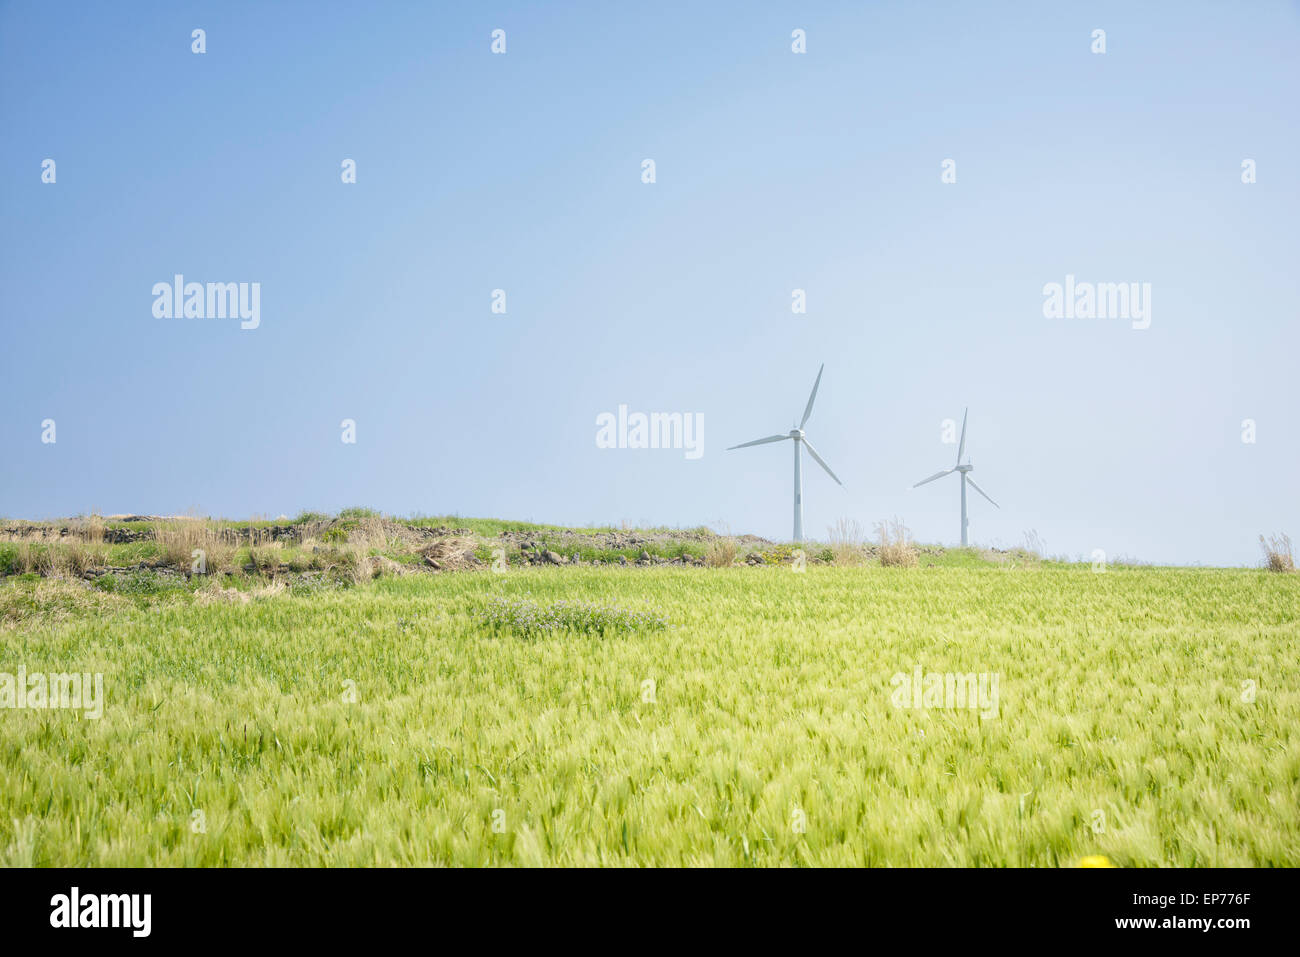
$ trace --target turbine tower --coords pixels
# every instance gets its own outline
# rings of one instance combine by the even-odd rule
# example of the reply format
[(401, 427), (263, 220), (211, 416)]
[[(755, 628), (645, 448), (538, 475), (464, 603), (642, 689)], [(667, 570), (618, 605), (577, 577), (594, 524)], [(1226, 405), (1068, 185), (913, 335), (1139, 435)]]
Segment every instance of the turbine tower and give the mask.
[(962, 465), (962, 458), (965, 452), (967, 415), (968, 409), (964, 413), (960, 442), (955, 466), (941, 471), (915, 484), (912, 488), (916, 488), (954, 472), (960, 473), (961, 479), (961, 546), (968, 546), (967, 483), (996, 507), (1000, 507), (967, 474), (974, 470), (971, 464)]
[(843, 484), (816, 451), (807, 439), (803, 429), (810, 417), (824, 368), (824, 363), (820, 369), (799, 425), (786, 434), (777, 434), (728, 448), (730, 450), (788, 440), (793, 440), (794, 469), (793, 539), (796, 543), (802, 541), (802, 517), (801, 446), (806, 448), (810, 455), (839, 486)]

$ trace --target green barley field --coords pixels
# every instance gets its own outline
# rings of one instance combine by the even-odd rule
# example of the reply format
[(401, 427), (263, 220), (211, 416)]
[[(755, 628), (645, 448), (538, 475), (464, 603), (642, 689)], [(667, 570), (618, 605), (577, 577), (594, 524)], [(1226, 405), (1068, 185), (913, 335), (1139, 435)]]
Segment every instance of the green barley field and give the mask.
[[(0, 710), (0, 864), (106, 866), (392, 865), (1069, 866), (1097, 854), (1122, 867), (1300, 864), (1300, 578), (1257, 571), (1040, 565), (951, 567), (518, 568), (385, 578), (348, 588), (267, 590), (238, 601), (199, 591), (142, 600), (25, 575), (0, 583), (0, 671), (103, 672), (106, 703), (98, 721), (69, 710)], [(956, 707), (896, 708), (892, 675), (925, 672), (998, 675), (996, 716)], [(531, 631), (484, 617), (512, 601), (591, 604), (637, 612), (627, 628)]]

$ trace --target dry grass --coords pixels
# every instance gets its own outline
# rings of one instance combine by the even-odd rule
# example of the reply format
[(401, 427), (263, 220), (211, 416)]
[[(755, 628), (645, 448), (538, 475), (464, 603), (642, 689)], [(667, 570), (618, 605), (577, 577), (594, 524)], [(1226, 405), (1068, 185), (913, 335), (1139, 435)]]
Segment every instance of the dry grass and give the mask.
[(707, 566), (712, 568), (729, 567), (734, 564), (738, 552), (737, 545), (734, 539), (728, 536), (720, 536), (709, 541), (704, 551), (704, 561)]
[(33, 543), (29, 540), (24, 540), (19, 542), (17, 550), (17, 566), (20, 573), (30, 573), (38, 571), (37, 564), (40, 549), (33, 547)]
[[(66, 557), (66, 569), (69, 574), (81, 577), (89, 570), (106, 567), (108, 563), (108, 547), (100, 543), (70, 543), (62, 547)], [(99, 533), (102, 537), (102, 528)]]
[(354, 584), (364, 584), (378, 576), (378, 569), (372, 558), (369, 545), (359, 542), (350, 541), (329, 549), (316, 559), (329, 569), (332, 574), (350, 581)]
[(320, 570), (330, 568), (337, 564), (337, 554), (335, 549), (314, 537), (305, 537), (299, 545), (302, 555), (302, 559), (306, 564), (306, 568), (313, 570)]
[(1024, 533), (1024, 543), (1020, 548), (1026, 555), (1041, 559), (1046, 555), (1045, 543), (1035, 529), (1031, 529)]
[(361, 546), (349, 546), (347, 550), (343, 551), (344, 560), (344, 568), (352, 582), (359, 585), (372, 580), (377, 576), (377, 569), (371, 559), (368, 549)]
[(373, 577), (391, 577), (404, 575), (408, 572), (408, 568), (400, 563), (383, 555), (377, 555), (370, 558), (370, 563)]
[(474, 565), (474, 542), (470, 539), (458, 537), (440, 540), (419, 550), (426, 564), (437, 570), (460, 570)]
[(328, 519), (312, 519), (295, 525), (296, 535), (300, 543), (305, 544), (309, 541), (315, 541), (321, 539), (333, 523)]
[(52, 578), (78, 577), (91, 568), (103, 565), (107, 554), (105, 545), (86, 545), (80, 538), (63, 538), (55, 529), (34, 529), (18, 540), (17, 557), (18, 570), (23, 573), (35, 573)]
[(208, 607), (214, 605), (246, 605), (253, 601), (286, 594), (288, 587), (283, 581), (274, 580), (264, 585), (248, 590), (222, 587), (216, 579), (211, 579), (193, 593), (195, 604), (201, 607)]
[(368, 549), (379, 550), (386, 550), (390, 545), (390, 536), (384, 520), (376, 517), (368, 517), (360, 520), (357, 527), (348, 534), (348, 543)]
[(895, 518), (875, 524), (875, 532), (879, 540), (878, 554), (881, 566), (912, 567), (918, 565), (918, 551), (901, 519)]
[(861, 525), (856, 519), (840, 518), (836, 523), (828, 528), (829, 545), (834, 566), (851, 567), (862, 563), (864, 557), (863, 546), (866, 538)]
[(154, 530), (155, 541), (161, 552), (160, 557), (165, 563), (187, 570), (197, 570), (201, 574), (214, 574), (233, 570), (233, 564), (236, 548), (230, 537), (206, 521), (177, 519), (158, 523)]
[(415, 532), (380, 516), (365, 516), (359, 520), (357, 526), (348, 533), (347, 542), (335, 553), (342, 561), (343, 570), (354, 583), (360, 584), (377, 577), (403, 575), (410, 569), (382, 553), (409, 553), (417, 551), (427, 559), (433, 557), (437, 564), (429, 563), (435, 568), (461, 568), (466, 564), (462, 554), (467, 551), (472, 556), (473, 543), (462, 539), (445, 539), (425, 548), (416, 548), (424, 540)]
[(46, 577), (63, 577), (66, 566), (59, 540), (56, 535), (51, 541), (42, 536), (43, 541), (39, 545), (34, 542), (25, 543), (24, 551), (26, 556), (23, 561), (24, 566)]
[(245, 604), (251, 599), (247, 593), (234, 588), (223, 587), (216, 578), (212, 578), (195, 590), (194, 595), (195, 604), (201, 607), (226, 604)]
[(1296, 572), (1291, 541), (1286, 533), (1273, 536), (1260, 535), (1259, 539), (1265, 558), (1265, 566), (1270, 572), (1287, 573)]
[(73, 523), (73, 529), (82, 542), (89, 544), (102, 544), (104, 539), (105, 527), (103, 516), (96, 511), (92, 511), (91, 514), (79, 516)]
[(360, 519), (357, 526), (348, 532), (346, 542), (337, 549), (336, 553), (341, 562), (342, 570), (353, 583), (361, 584), (379, 576), (380, 570), (378, 563), (372, 560), (375, 552), (381, 552), (389, 546), (389, 536), (382, 518), (369, 516)]

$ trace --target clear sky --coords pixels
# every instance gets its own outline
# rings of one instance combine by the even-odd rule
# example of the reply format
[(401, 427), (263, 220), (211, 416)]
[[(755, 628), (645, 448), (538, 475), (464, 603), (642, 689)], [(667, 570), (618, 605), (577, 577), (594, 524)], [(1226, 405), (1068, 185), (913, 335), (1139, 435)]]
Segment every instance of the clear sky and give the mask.
[[(1009, 547), (1035, 529), (1050, 554), (1123, 556), (1168, 563), (1255, 564), (1260, 531), (1300, 533), (1300, 424), (1297, 420), (1300, 13), (1295, 3), (732, 3), (75, 4), (0, 2), (0, 342), (0, 515), (41, 519), (86, 511), (269, 516), (363, 504), (398, 514), (463, 514), (575, 524), (713, 524), (781, 539), (791, 535), (791, 447), (724, 448), (792, 427), (821, 362), (827, 367), (807, 435), (846, 484), (842, 490), (805, 458), (805, 531), (818, 538), (834, 520), (902, 517), (922, 542), (958, 539), (957, 480), (907, 487), (955, 460), (940, 425), (970, 407), (968, 446), (976, 479), (1002, 508), (971, 496), (972, 541)], [(154, 317), (152, 287), (180, 273), (190, 282), (260, 282), (260, 322)], [(1066, 279), (1151, 284), (1150, 328), (1115, 319), (1045, 318), (1043, 287)], [(702, 415), (704, 452), (597, 448), (596, 417), (619, 408)], [(792, 289), (806, 289), (807, 313), (792, 313)], [(493, 289), (506, 290), (506, 314), (491, 312)], [(506, 31), (506, 54), (492, 54), (492, 30)], [(806, 54), (791, 52), (794, 29), (806, 30)], [(206, 30), (206, 53), (192, 53), (193, 29)], [(1257, 182), (1242, 183), (1242, 160), (1255, 160)], [(356, 443), (342, 442), (342, 420), (356, 420)], [(941, 182), (944, 159), (956, 161), (956, 183)], [(342, 183), (343, 160), (356, 161), (356, 183)], [(1106, 53), (1092, 53), (1094, 29), (1105, 29)], [(654, 159), (656, 182), (642, 183), (642, 160)], [(41, 182), (44, 159), (55, 160), (55, 183)], [(42, 442), (44, 419), (56, 421), (55, 443)]]

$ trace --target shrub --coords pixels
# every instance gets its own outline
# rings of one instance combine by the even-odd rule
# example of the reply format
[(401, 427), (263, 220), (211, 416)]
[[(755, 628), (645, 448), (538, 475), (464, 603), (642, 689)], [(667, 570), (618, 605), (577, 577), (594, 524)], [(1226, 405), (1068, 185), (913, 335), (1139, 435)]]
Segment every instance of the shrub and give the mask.
[(339, 520), (360, 519), (377, 519), (383, 517), (379, 511), (373, 509), (362, 507), (349, 507), (341, 510), (338, 514)]
[(1282, 573), (1295, 572), (1291, 539), (1284, 533), (1279, 535), (1266, 537), (1260, 534), (1259, 539), (1265, 558), (1265, 566), (1269, 571)]

